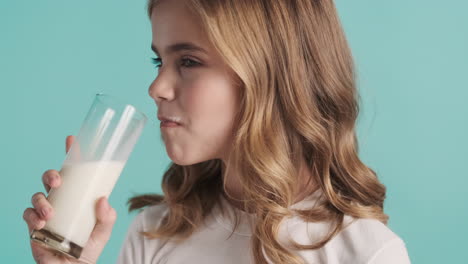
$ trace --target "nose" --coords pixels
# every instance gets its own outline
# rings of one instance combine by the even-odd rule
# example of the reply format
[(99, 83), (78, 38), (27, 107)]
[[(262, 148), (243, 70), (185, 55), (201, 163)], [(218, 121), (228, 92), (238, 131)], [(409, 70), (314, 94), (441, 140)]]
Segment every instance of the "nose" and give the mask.
[(170, 76), (166, 75), (163, 75), (163, 72), (160, 72), (153, 82), (150, 84), (148, 92), (150, 97), (154, 99), (158, 105), (162, 100), (170, 101), (174, 99), (175, 95), (174, 82), (171, 81)]

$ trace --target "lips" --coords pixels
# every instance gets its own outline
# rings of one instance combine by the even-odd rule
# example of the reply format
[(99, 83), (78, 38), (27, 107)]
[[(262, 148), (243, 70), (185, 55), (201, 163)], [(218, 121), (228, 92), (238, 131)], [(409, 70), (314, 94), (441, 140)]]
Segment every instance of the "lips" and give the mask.
[(179, 120), (181, 119), (177, 117), (167, 117), (160, 115), (158, 115), (158, 118), (161, 122), (161, 127), (171, 127), (180, 126), (181, 124)]
[(160, 127), (177, 127), (181, 125), (175, 122), (167, 121), (163, 121), (160, 123)]

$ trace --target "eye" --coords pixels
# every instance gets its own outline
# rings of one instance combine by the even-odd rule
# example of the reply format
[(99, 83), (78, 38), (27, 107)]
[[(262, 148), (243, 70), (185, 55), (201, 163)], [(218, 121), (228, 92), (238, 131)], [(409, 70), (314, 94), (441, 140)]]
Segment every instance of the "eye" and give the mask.
[(182, 58), (181, 61), (181, 65), (184, 67), (191, 68), (189, 67), (194, 67), (199, 65), (201, 64), (191, 59), (187, 58)]
[[(200, 65), (200, 63), (188, 58), (182, 58), (181, 61), (181, 66), (189, 68), (194, 67)], [(155, 66), (155, 68), (160, 69), (158, 68), (162, 67), (162, 62), (161, 58), (155, 57), (157, 58), (151, 58), (152, 62)]]

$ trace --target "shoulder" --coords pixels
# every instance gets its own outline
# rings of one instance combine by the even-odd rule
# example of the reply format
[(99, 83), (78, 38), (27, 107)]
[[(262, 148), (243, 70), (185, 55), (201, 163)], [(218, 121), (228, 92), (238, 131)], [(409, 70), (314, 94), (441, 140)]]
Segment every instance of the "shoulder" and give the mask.
[[(407, 253), (404, 241), (386, 225), (376, 219), (360, 218), (353, 218), (349, 216), (345, 216), (344, 221), (344, 228), (323, 247), (315, 251), (304, 252), (298, 252), (307, 260), (316, 260), (318, 259), (327, 263), (351, 263), (374, 264), (385, 264), (380, 259), (391, 256), (388, 263), (410, 263)], [(322, 239), (329, 231), (331, 227), (329, 224), (323, 222), (315, 223), (306, 223), (296, 217), (285, 223), (284, 231), (294, 241), (301, 244), (310, 244), (315, 243)]]
[(143, 209), (135, 216), (128, 229), (126, 237), (121, 247), (117, 262), (119, 264), (148, 263), (152, 257), (152, 253), (157, 251), (162, 247), (164, 243), (158, 239), (148, 239), (141, 234), (141, 232), (154, 230), (159, 225), (162, 218), (168, 210), (167, 204), (159, 204), (146, 207)]
[(388, 241), (395, 239), (399, 239), (399, 236), (390, 229), (389, 227), (378, 220), (374, 219), (366, 218), (353, 218), (345, 215), (345, 221), (349, 224), (337, 235), (338, 241), (352, 240), (354, 245), (366, 245), (367, 247), (370, 245), (381, 245)]
[(168, 211), (168, 206), (164, 203), (160, 203), (162, 204), (148, 206), (139, 211), (139, 212), (134, 218), (130, 226), (129, 231), (148, 231), (148, 229), (152, 229), (156, 228), (159, 224), (161, 220)]
[(386, 225), (375, 219), (364, 218), (356, 219), (347, 216), (346, 218), (350, 220), (350, 224), (339, 233), (331, 242), (331, 245), (339, 249), (343, 249), (348, 259), (355, 259), (356, 263), (385, 263), (383, 262), (375, 262), (376, 260), (382, 258), (378, 255), (386, 254), (390, 251), (394, 252), (390, 256), (389, 263), (409, 263), (409, 259), (407, 262), (395, 261), (398, 259), (400, 260), (408, 257), (404, 241)]

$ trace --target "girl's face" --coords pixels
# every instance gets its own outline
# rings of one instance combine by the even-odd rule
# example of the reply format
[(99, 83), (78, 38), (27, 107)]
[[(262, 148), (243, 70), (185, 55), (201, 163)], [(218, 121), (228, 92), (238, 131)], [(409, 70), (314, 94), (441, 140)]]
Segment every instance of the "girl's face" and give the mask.
[(152, 48), (159, 59), (155, 63), (160, 66), (156, 78), (149, 87), (149, 94), (156, 102), (159, 116), (180, 118), (181, 125), (176, 127), (161, 127), (161, 135), (166, 147), (168, 155), (174, 163), (181, 165), (189, 165), (212, 159), (226, 159), (234, 135), (233, 124), (239, 104), (238, 100), (239, 88), (234, 85), (234, 73), (224, 63), (209, 41), (203, 30), (200, 19), (186, 7), (183, 0), (161, 0), (153, 10), (151, 18), (152, 30)]

